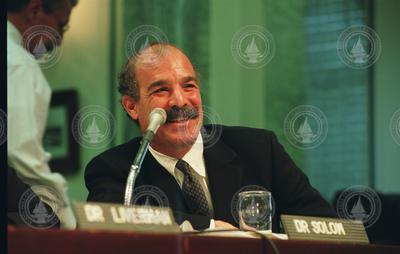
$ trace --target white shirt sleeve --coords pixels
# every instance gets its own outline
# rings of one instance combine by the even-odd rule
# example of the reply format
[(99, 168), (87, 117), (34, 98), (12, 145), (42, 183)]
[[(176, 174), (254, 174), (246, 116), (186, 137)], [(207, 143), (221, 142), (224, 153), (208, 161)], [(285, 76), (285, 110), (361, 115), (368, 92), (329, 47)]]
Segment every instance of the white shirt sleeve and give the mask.
[(51, 172), (48, 163), (50, 159), (50, 154), (45, 151), (42, 145), (42, 140), (44, 133), (46, 124), (51, 92), (50, 88), (38, 65), (26, 63), (28, 64), (12, 65), (8, 67), (7, 90), (8, 102), (7, 126), (8, 130), (8, 164), (15, 169), (19, 177), (26, 183), (32, 186), (37, 185), (42, 185), (47, 186), (55, 190), (62, 200), (47, 200), (50, 202), (55, 202), (60, 207), (55, 212), (59, 217), (62, 227), (71, 228), (75, 227), (76, 222), (69, 204), (67, 189), (67, 182), (61, 174)]

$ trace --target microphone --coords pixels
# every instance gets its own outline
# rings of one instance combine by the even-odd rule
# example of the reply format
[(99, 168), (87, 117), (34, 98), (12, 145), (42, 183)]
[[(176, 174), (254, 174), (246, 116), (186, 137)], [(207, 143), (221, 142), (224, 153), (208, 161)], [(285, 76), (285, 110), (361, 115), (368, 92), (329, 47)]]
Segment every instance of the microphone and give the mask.
[(167, 115), (164, 109), (158, 108), (154, 108), (149, 115), (149, 124), (143, 137), (142, 141), (144, 140), (148, 140), (149, 142), (150, 143), (156, 132), (161, 125), (165, 123), (167, 119)]
[(137, 177), (140, 172), (141, 166), (146, 154), (148, 150), (148, 147), (155, 134), (160, 126), (166, 122), (167, 115), (164, 109), (158, 108), (154, 108), (149, 115), (149, 123), (147, 128), (142, 138), (140, 147), (136, 155), (129, 174), (128, 177), (125, 190), (125, 194), (124, 203), (126, 206), (130, 206), (132, 202), (132, 196), (135, 183)]

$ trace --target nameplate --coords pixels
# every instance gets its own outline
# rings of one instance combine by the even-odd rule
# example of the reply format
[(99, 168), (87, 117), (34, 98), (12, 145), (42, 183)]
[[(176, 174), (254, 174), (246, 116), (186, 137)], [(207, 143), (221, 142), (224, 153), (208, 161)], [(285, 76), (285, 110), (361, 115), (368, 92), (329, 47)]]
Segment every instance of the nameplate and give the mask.
[(315, 240), (348, 242), (369, 243), (369, 240), (362, 222), (354, 220), (347, 220), (331, 218), (302, 216), (285, 215), (281, 215), (282, 224), (289, 239)]
[(130, 206), (130, 207), (119, 204), (101, 203), (94, 202), (84, 203), (74, 202), (73, 207), (77, 221), (77, 227), (83, 229), (96, 229), (121, 230), (147, 232), (179, 232), (180, 230), (174, 219), (172, 212), (170, 208), (146, 206)]

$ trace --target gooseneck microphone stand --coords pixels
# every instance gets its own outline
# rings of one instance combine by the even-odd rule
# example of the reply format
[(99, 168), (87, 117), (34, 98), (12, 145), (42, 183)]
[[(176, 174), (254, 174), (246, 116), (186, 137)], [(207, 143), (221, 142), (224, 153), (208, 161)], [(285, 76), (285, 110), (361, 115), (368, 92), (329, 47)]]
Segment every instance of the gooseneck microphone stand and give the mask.
[(159, 126), (165, 123), (167, 117), (166, 113), (163, 109), (159, 108), (155, 108), (150, 112), (149, 118), (150, 122), (145, 134), (141, 140), (141, 144), (138, 151), (136, 155), (133, 163), (131, 166), (129, 174), (127, 180), (124, 199), (124, 203), (127, 207), (132, 205), (132, 197), (135, 184), (137, 176), (140, 172), (142, 164), (148, 150), (148, 148)]

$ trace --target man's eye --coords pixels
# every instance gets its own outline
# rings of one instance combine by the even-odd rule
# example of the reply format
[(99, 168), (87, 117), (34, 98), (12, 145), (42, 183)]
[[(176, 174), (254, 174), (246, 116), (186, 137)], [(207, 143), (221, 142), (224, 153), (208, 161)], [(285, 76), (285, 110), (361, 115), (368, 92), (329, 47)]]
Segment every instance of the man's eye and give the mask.
[(169, 91), (168, 90), (167, 88), (160, 88), (158, 89), (153, 91), (151, 94), (160, 93), (165, 91)]
[(194, 84), (190, 83), (186, 84), (182, 87), (187, 88), (195, 88), (196, 86)]

